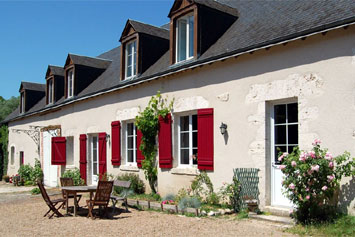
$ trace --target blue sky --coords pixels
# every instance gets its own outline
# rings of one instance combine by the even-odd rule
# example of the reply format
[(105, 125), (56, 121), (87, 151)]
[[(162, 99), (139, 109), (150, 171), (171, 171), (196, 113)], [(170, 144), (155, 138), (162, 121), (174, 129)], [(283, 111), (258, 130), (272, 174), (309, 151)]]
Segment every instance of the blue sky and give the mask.
[(69, 1), (65, 0), (29, 1), (8, 1), (0, 0), (0, 95), (6, 99), (12, 96), (18, 96), (21, 81), (27, 81), (41, 83), (45, 83), (45, 75), (48, 64), (63, 66), (68, 53), (90, 56), (96, 56), (119, 45), (118, 41), (127, 19), (132, 19), (159, 26), (169, 22), (168, 13), (174, 0), (121, 0), (101, 1), (77, 0)]

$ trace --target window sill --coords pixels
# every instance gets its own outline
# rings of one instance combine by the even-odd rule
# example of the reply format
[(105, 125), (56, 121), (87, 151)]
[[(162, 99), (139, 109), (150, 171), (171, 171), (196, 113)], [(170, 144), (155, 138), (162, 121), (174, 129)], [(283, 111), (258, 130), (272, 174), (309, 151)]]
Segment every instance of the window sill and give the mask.
[(136, 166), (128, 165), (124, 165), (126, 166), (121, 166), (120, 169), (122, 171), (139, 172), (139, 168)]
[(187, 175), (196, 176), (200, 174), (199, 170), (197, 169), (199, 168), (191, 167), (178, 167), (171, 169), (171, 173), (173, 174), (182, 175)]

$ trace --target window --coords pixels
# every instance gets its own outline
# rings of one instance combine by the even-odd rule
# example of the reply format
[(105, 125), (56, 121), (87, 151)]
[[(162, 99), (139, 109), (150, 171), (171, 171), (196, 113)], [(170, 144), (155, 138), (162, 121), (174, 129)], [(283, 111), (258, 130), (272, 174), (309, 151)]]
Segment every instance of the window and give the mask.
[(10, 150), (11, 158), (11, 165), (14, 165), (14, 161), (15, 151), (15, 147), (13, 146), (11, 146), (11, 152)]
[(73, 97), (74, 93), (73, 94), (74, 86), (74, 73), (72, 69), (68, 71), (67, 72), (67, 98)]
[(20, 151), (20, 163), (19, 161), (20, 165), (20, 166), (24, 165), (24, 152), (22, 151)]
[(91, 147), (92, 165), (92, 173), (93, 177), (97, 176), (98, 174), (98, 163), (99, 165), (98, 159), (99, 155), (98, 154), (98, 136), (92, 136), (91, 139)]
[(197, 132), (198, 134), (197, 125), (197, 115), (190, 115), (186, 116), (181, 116), (178, 130), (179, 138), (178, 137), (179, 145), (178, 143), (179, 151), (179, 165), (197, 165), (198, 152), (197, 143)]
[(24, 96), (24, 92), (22, 92), (20, 98), (20, 113), (24, 113), (24, 107), (25, 105), (24, 100), (25, 100)]
[(74, 165), (74, 139), (72, 135), (71, 137), (67, 137), (66, 140), (66, 165)]
[(194, 15), (188, 15), (178, 19), (176, 23), (176, 62), (178, 62), (193, 58), (194, 54)]
[(136, 164), (137, 144), (136, 146), (137, 138), (136, 125), (135, 127), (134, 123), (127, 123), (126, 126), (126, 142), (127, 160), (127, 164)]
[(279, 152), (286, 152), (291, 153), (294, 147), (298, 146), (298, 107), (297, 103), (292, 103), (288, 104), (284, 104), (274, 105), (273, 122), (273, 132), (274, 154), (275, 164), (279, 164), (278, 157)]
[(48, 80), (48, 104), (52, 104), (53, 102), (54, 90), (53, 83), (53, 79), (49, 79), (51, 80)]
[(125, 57), (126, 66), (125, 69), (125, 79), (128, 79), (133, 77), (136, 76), (136, 55), (137, 53), (136, 40), (126, 44)]

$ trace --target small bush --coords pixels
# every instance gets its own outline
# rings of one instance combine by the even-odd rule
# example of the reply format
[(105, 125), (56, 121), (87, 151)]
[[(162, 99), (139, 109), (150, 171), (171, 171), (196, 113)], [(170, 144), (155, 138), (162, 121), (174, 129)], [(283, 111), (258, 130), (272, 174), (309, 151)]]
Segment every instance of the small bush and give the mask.
[(62, 176), (62, 177), (67, 178), (72, 178), (75, 186), (85, 185), (85, 181), (81, 178), (79, 169), (77, 168), (76, 168), (72, 170), (65, 170), (65, 171)]
[(24, 182), (28, 181), (32, 181), (33, 169), (34, 168), (30, 165), (28, 164), (26, 165), (21, 165), (18, 171), (18, 173), (24, 181)]
[(162, 200), (163, 201), (167, 201), (165, 200), (171, 201), (169, 200), (175, 201), (176, 200), (176, 196), (175, 195), (170, 193), (171, 194), (167, 194)]
[[(42, 180), (43, 178), (43, 172), (41, 168), (41, 164), (39, 160), (37, 159), (35, 159), (35, 165), (32, 171), (31, 180), (34, 183), (38, 181), (36, 180)], [(25, 179), (24, 181), (26, 182)]]
[(40, 190), (37, 186), (35, 189), (34, 187), (31, 191), (32, 196), (33, 195), (37, 195), (40, 194)]
[(186, 210), (186, 208), (199, 208), (201, 207), (201, 203), (199, 199), (196, 197), (185, 197), (181, 199), (178, 205), (178, 208), (181, 210)]
[(36, 184), (32, 181), (26, 181), (25, 183), (24, 181), (24, 186), (32, 186)]
[(10, 179), (11, 178), (7, 175), (5, 175), (2, 177), (6, 183), (8, 183)]
[[(143, 194), (145, 191), (145, 187), (144, 182), (140, 179), (138, 175), (130, 173), (126, 173), (126, 174), (119, 175), (117, 176), (117, 180), (126, 181), (131, 181), (131, 183), (130, 190), (131, 190), (136, 194)], [(115, 187), (114, 190), (114, 191), (119, 194), (125, 189), (120, 187), (119, 187)]]

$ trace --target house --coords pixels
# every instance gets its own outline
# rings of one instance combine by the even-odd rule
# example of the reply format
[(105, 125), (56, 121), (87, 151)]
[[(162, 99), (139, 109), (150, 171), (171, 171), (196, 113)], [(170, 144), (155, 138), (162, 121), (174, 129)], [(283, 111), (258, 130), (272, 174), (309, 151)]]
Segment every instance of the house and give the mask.
[[(132, 20), (128, 20), (120, 38), (121, 45), (96, 57), (68, 54), (63, 67), (49, 65), (46, 74), (46, 85), (22, 82), (20, 89), (22, 105), (5, 120), (9, 127), (9, 175), (16, 174), (21, 162), (34, 164), (34, 158), (40, 158), (43, 167), (45, 185), (58, 186), (58, 177), (67, 169), (78, 167), (88, 184), (97, 183), (98, 175), (106, 172), (116, 175), (128, 172), (136, 173), (144, 180), (144, 174), (140, 168), (143, 157), (137, 149), (141, 136), (134, 124), (134, 119), (157, 91), (175, 101), (171, 117), (165, 125), (159, 149), (158, 191), (162, 194), (175, 193), (181, 188), (188, 186), (193, 178), (202, 170), (206, 170), (216, 188), (231, 180), (234, 168), (259, 168), (260, 208), (273, 208), (290, 205), (289, 201), (281, 195), (281, 173), (276, 156), (277, 150), (290, 151), (296, 146), (308, 150), (314, 138), (320, 138), (333, 154), (339, 154), (346, 150), (355, 155), (355, 1), (278, 1), (176, 0), (168, 14), (171, 23), (160, 27), (150, 25)], [(354, 213), (354, 197), (347, 197), (344, 193), (339, 199)], [(219, 128), (222, 123), (227, 125), (227, 132), (222, 135)], [(343, 185), (354, 185), (344, 180)]]

